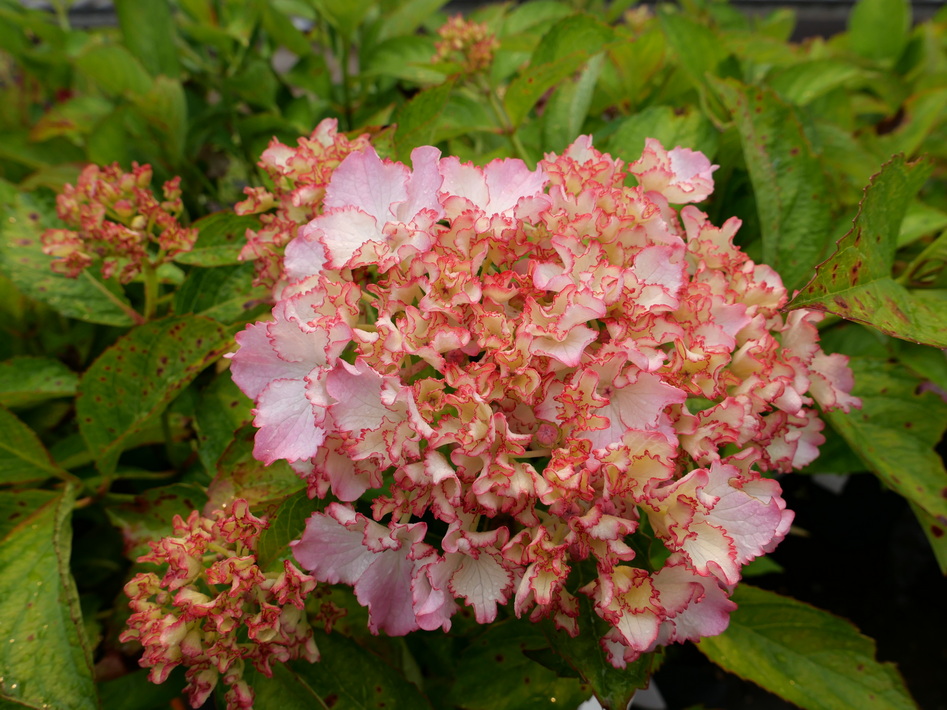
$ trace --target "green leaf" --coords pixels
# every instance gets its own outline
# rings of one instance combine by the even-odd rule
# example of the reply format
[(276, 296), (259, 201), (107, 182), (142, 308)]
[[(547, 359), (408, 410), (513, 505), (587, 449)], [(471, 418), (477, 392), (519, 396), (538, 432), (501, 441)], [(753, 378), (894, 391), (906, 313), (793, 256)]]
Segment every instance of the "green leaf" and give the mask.
[(165, 710), (176, 707), (187, 707), (172, 701), (181, 696), (184, 679), (182, 667), (178, 667), (164, 683), (156, 685), (148, 681), (149, 669), (144, 668), (98, 684), (99, 695), (103, 710)]
[(198, 443), (198, 453), (205, 468), (212, 477), (217, 474), (219, 458), (236, 439), (238, 430), (252, 421), (252, 401), (242, 393), (232, 379), (229, 370), (221, 373), (202, 391), (195, 413), (195, 421)]
[(78, 96), (61, 103), (53, 104), (33, 126), (29, 133), (30, 141), (42, 142), (57, 136), (65, 136), (75, 141), (80, 139), (91, 132), (95, 124), (107, 115), (113, 110), (113, 103), (107, 99), (91, 96)]
[(121, 531), (125, 546), (125, 555), (133, 561), (150, 550), (147, 542), (156, 541), (173, 533), (172, 522), (174, 516), (178, 515), (186, 519), (192, 510), (202, 511), (207, 501), (206, 493), (201, 486), (185, 483), (176, 483), (165, 486), (156, 487), (136, 496), (129, 502), (111, 503), (104, 508), (111, 523)]
[(660, 5), (658, 12), (661, 27), (667, 39), (668, 45), (672, 48), (680, 63), (680, 67), (693, 86), (698, 89), (702, 96), (709, 95), (708, 73), (715, 74), (719, 65), (727, 58), (727, 50), (720, 38), (709, 27), (690, 18), (668, 5)]
[(115, 0), (115, 9), (125, 45), (141, 62), (145, 68), (152, 76), (163, 75), (172, 78), (178, 78), (180, 71), (177, 55), (176, 31), (168, 0), (149, 0), (145, 2), (138, 0)]
[(23, 356), (0, 362), (0, 405), (8, 407), (25, 407), (51, 399), (75, 395), (79, 377), (60, 361), (51, 358)]
[(867, 58), (892, 63), (898, 58), (907, 42), (911, 23), (911, 8), (909, 0), (859, 0), (851, 11), (848, 22), (849, 44), (853, 51)]
[(330, 25), (337, 29), (346, 41), (351, 40), (356, 30), (366, 17), (371, 9), (376, 5), (376, 0), (346, 0), (342, 2), (335, 0), (309, 0)]
[(536, 103), (549, 89), (563, 81), (586, 64), (590, 59), (606, 50), (616, 38), (613, 29), (587, 15), (577, 15), (560, 20), (545, 34), (533, 53), (527, 68), (511, 82), (504, 96), (504, 103), (512, 125), (517, 127)]
[(712, 160), (718, 146), (718, 133), (711, 122), (698, 110), (692, 110), (681, 114), (669, 106), (650, 106), (622, 121), (607, 143), (607, 150), (614, 156), (632, 162), (640, 157), (644, 148), (646, 137), (658, 139), (665, 148), (670, 149), (679, 146), (701, 151)]
[(0, 484), (36, 482), (55, 476), (60, 477), (67, 474), (55, 464), (36, 434), (7, 409), (0, 406)]
[(905, 370), (902, 365), (875, 358), (852, 357), (849, 362), (855, 377), (855, 394), (862, 399), (862, 409), (850, 413), (830, 412), (825, 415), (836, 430), (876, 475), (894, 490), (947, 525), (947, 469), (934, 449), (947, 427), (947, 404), (932, 392), (917, 393), (921, 381)]
[(36, 300), (47, 304), (65, 316), (107, 325), (126, 326), (134, 324), (131, 307), (114, 283), (104, 283), (87, 269), (75, 280), (52, 272), (50, 265), (53, 258), (43, 254), (39, 235), (47, 228), (57, 226), (52, 217), (53, 207), (32, 194), (19, 193), (10, 185), (0, 182), (0, 271), (11, 280), (22, 293)]
[(257, 429), (248, 425), (237, 432), (232, 442), (217, 463), (217, 475), (208, 488), (209, 501), (212, 507), (217, 507), (235, 498), (245, 498), (251, 506), (275, 509), (287, 497), (305, 487), (305, 483), (293, 470), (285, 460), (278, 460), (267, 466), (253, 457), (253, 439)]
[(195, 221), (191, 226), (198, 229), (198, 237), (192, 250), (175, 256), (174, 260), (178, 263), (207, 267), (240, 264), (239, 255), (244, 242), (246, 231), (259, 229), (260, 224), (259, 219), (253, 215), (241, 216), (225, 210), (213, 213)]
[(805, 134), (796, 112), (770, 90), (741, 85), (735, 82), (713, 81), (714, 85), (733, 115), (739, 132), (746, 162), (755, 193), (763, 240), (763, 261), (779, 272), (788, 291), (801, 287), (810, 276), (817, 263), (824, 258), (831, 235), (832, 219), (827, 178)]
[(74, 490), (69, 486), (62, 492), (24, 491), (13, 494), (0, 493), (0, 610), (0, 676), (0, 702), (7, 701), (15, 707), (64, 710), (96, 710), (97, 704), (93, 683), (91, 651), (84, 636), (77, 592), (69, 570), (69, 560), (72, 534), (70, 520), (74, 497)]
[(904, 246), (924, 236), (929, 235), (947, 228), (947, 213), (915, 199), (908, 208), (901, 225), (897, 243), (898, 248)]
[(578, 595), (579, 611), (578, 623), (581, 633), (575, 638), (570, 637), (565, 631), (556, 629), (552, 621), (542, 621), (542, 627), (552, 647), (591, 687), (600, 704), (607, 710), (623, 710), (627, 708), (636, 691), (648, 685), (655, 654), (646, 654), (622, 670), (614, 668), (608, 660), (599, 640), (606, 632), (605, 622), (595, 613), (591, 601), (582, 595)]
[(207, 316), (222, 323), (233, 323), (246, 320), (255, 314), (260, 314), (261, 310), (269, 310), (270, 290), (253, 285), (255, 271), (253, 263), (243, 263), (238, 265), (204, 269), (200, 268), (192, 270), (175, 294), (174, 311), (179, 314), (193, 313)]
[(269, 679), (248, 667), (245, 675), (256, 694), (254, 706), (257, 710), (311, 710), (315, 708), (331, 708), (335, 710), (374, 710), (380, 708), (387, 710), (430, 710), (431, 704), (415, 687), (379, 658), (346, 637), (314, 630), (315, 640), (321, 654), (321, 660), (315, 664), (299, 661), (273, 665), (273, 678)]
[(413, 148), (432, 143), (439, 127), (439, 119), (448, 104), (453, 88), (453, 80), (420, 92), (407, 103), (398, 109), (392, 120), (398, 125), (393, 138), (397, 159), (407, 161)]
[(127, 48), (117, 45), (94, 45), (75, 58), (75, 65), (79, 72), (97, 84), (107, 93), (114, 96), (135, 95), (139, 96), (148, 92), (152, 85), (153, 79), (135, 56)]
[[(549, 642), (537, 625), (525, 620), (512, 620), (490, 625), (465, 651), (458, 664), (458, 676), (450, 692), (451, 703), (469, 710), (518, 710), (522, 708), (554, 707), (575, 708), (591, 696), (591, 689), (574, 677), (563, 677), (532, 659), (545, 651), (551, 655), (551, 665), (557, 660), (565, 666), (563, 659), (549, 652)], [(566, 667), (559, 670), (567, 674), (570, 669)]]
[(924, 299), (921, 291), (914, 295), (894, 280), (891, 275), (898, 239), (898, 233), (908, 207), (930, 172), (930, 165), (919, 161), (910, 164), (901, 156), (895, 156), (872, 179), (866, 189), (852, 228), (838, 243), (836, 252), (826, 261), (818, 266), (815, 276), (790, 303), (791, 307), (807, 307), (827, 311), (847, 319), (865, 323), (892, 336), (947, 348), (947, 332), (942, 308)]
[(397, 7), (385, 14), (379, 28), (379, 41), (395, 37), (410, 36), (430, 17), (447, 4), (448, 0), (405, 0), (398, 3)]
[(172, 317), (152, 322), (133, 329), (105, 351), (82, 376), (76, 406), (79, 428), (95, 457), (100, 471), (105, 475), (113, 473), (119, 457), (129, 439), (163, 411), (169, 402), (198, 374), (232, 345), (224, 327), (210, 319), (198, 316)]
[(892, 664), (876, 662), (874, 642), (862, 635), (848, 622), (804, 603), (741, 583), (731, 597), (739, 606), (731, 615), (729, 627), (722, 635), (701, 640), (696, 646), (712, 661), (724, 669), (752, 682), (807, 710), (910, 710), (916, 708), (896, 668)]
[(157, 77), (147, 91), (133, 96), (132, 101), (136, 111), (148, 124), (159, 132), (163, 140), (161, 145), (166, 153), (165, 158), (175, 163), (180, 161), (184, 147), (184, 143), (187, 133), (187, 107), (184, 91), (180, 81), (162, 75)]
[(287, 498), (269, 518), (269, 527), (261, 533), (257, 547), (257, 560), (260, 568), (266, 570), (272, 566), (289, 553), (289, 542), (300, 538), (305, 528), (306, 523), (313, 513), (324, 508), (329, 501), (317, 499), (310, 499), (306, 490), (300, 490)]
[(543, 148), (548, 151), (563, 151), (580, 134), (589, 110), (596, 83), (601, 71), (605, 55), (599, 54), (590, 60), (577, 79), (565, 83), (555, 90), (545, 108), (542, 117)]
[(928, 540), (942, 574), (947, 575), (947, 520), (939, 520), (912, 502), (911, 507), (921, 528)]
[(856, 64), (833, 58), (818, 58), (793, 65), (775, 72), (768, 77), (770, 87), (783, 97), (789, 103), (801, 106), (807, 105), (824, 94), (857, 78), (868, 79), (868, 74)]

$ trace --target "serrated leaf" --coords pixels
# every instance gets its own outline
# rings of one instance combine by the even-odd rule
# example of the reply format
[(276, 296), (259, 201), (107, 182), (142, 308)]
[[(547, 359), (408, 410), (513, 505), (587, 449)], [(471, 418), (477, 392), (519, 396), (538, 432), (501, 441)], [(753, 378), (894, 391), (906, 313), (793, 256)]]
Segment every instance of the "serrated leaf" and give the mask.
[[(24, 491), (13, 494), (0, 493), (0, 610), (0, 676), (0, 699), (18, 707), (70, 710), (97, 710), (93, 682), (91, 653), (83, 633), (83, 624), (75, 584), (68, 569), (72, 535), (70, 520), (74, 497), (73, 489), (68, 485), (64, 492)], [(53, 663), (37, 662), (44, 659), (56, 659)]]
[(615, 669), (608, 660), (598, 640), (606, 633), (605, 622), (595, 613), (591, 601), (582, 595), (578, 596), (579, 611), (578, 623), (581, 633), (575, 638), (570, 637), (565, 631), (557, 629), (551, 621), (542, 621), (542, 628), (553, 650), (563, 657), (591, 688), (600, 704), (607, 710), (623, 710), (627, 708), (636, 691), (648, 685), (655, 654), (645, 654), (624, 669)]
[(763, 261), (778, 271), (789, 293), (806, 283), (817, 263), (825, 258), (831, 237), (832, 219), (827, 178), (807, 138), (794, 108), (786, 104), (771, 90), (716, 80), (712, 83), (732, 113), (739, 132), (746, 162), (755, 193), (763, 241)]
[(21, 356), (0, 362), (0, 405), (8, 407), (21, 407), (30, 406), (51, 399), (72, 396), (77, 392), (78, 375), (61, 362), (52, 358), (43, 357)]
[(417, 146), (432, 144), (439, 127), (439, 120), (449, 101), (455, 83), (451, 80), (442, 84), (420, 92), (396, 111), (393, 121), (397, 126), (393, 139), (396, 158), (403, 161), (409, 160), (411, 151)]
[(52, 258), (43, 254), (39, 235), (47, 228), (57, 226), (52, 219), (53, 207), (31, 194), (18, 193), (11, 185), (0, 182), (0, 270), (25, 295), (47, 304), (63, 315), (81, 320), (108, 325), (125, 326), (134, 324), (131, 307), (115, 284), (103, 282), (87, 269), (76, 280), (54, 273), (50, 266)]
[(893, 665), (875, 660), (875, 644), (848, 622), (804, 603), (741, 583), (731, 597), (739, 606), (731, 615), (729, 628), (721, 635), (701, 640), (696, 646), (712, 661), (726, 670), (752, 682), (807, 710), (911, 710), (916, 708), (898, 672)]
[(921, 291), (915, 296), (891, 277), (900, 226), (908, 207), (929, 174), (930, 165), (919, 161), (908, 163), (903, 156), (895, 156), (871, 180), (859, 207), (852, 230), (839, 240), (835, 254), (817, 267), (816, 275), (791, 302), (791, 307), (808, 307), (830, 312), (847, 319), (865, 323), (893, 336), (947, 348), (947, 332), (943, 309), (925, 299)]
[(416, 687), (376, 656), (358, 645), (350, 639), (337, 634), (328, 635), (320, 630), (314, 630), (315, 640), (321, 654), (321, 660), (313, 665), (302, 660), (273, 666), (273, 678), (267, 679), (261, 674), (248, 668), (246, 675), (256, 694), (254, 706), (257, 710), (307, 710), (330, 707), (334, 710), (430, 710), (432, 706)]
[(917, 393), (922, 381), (905, 371), (902, 365), (872, 358), (853, 357), (849, 362), (855, 377), (855, 394), (862, 398), (862, 408), (849, 413), (833, 412), (825, 414), (834, 428), (876, 475), (894, 490), (947, 525), (947, 469), (934, 449), (947, 427), (947, 404), (932, 392)]
[(82, 377), (76, 405), (79, 428), (96, 458), (97, 466), (105, 476), (114, 471), (119, 457), (129, 439), (163, 411), (169, 402), (200, 372), (230, 347), (231, 341), (223, 327), (210, 319), (199, 316), (165, 318), (137, 327), (118, 340), (99, 357)]
[(223, 323), (233, 323), (246, 320), (255, 313), (259, 313), (261, 306), (266, 308), (269, 303), (270, 291), (262, 287), (253, 285), (255, 270), (252, 263), (243, 263), (238, 265), (213, 268), (201, 268), (192, 270), (175, 294), (174, 311), (179, 314), (192, 313), (206, 316)]
[(247, 229), (257, 230), (260, 225), (259, 219), (251, 215), (243, 216), (237, 215), (230, 211), (221, 211), (213, 213), (195, 221), (191, 226), (198, 229), (198, 237), (192, 250), (175, 256), (174, 260), (178, 263), (206, 267), (210, 267), (240, 264), (239, 255), (246, 238)]
[(171, 535), (173, 531), (172, 522), (174, 516), (178, 515), (186, 519), (192, 510), (202, 511), (207, 501), (207, 495), (201, 486), (185, 483), (176, 483), (151, 489), (134, 497), (132, 501), (120, 503), (111, 503), (104, 509), (111, 523), (121, 531), (124, 540), (125, 554), (129, 559), (134, 560), (151, 550), (147, 543)]
[(305, 528), (306, 522), (313, 513), (324, 508), (329, 501), (309, 498), (306, 490), (300, 490), (284, 500), (277, 510), (269, 518), (269, 527), (262, 532), (259, 538), (257, 548), (257, 559), (260, 569), (267, 570), (288, 553), (290, 541), (300, 538)]
[[(452, 703), (469, 710), (516, 710), (534, 707), (556, 707), (575, 708), (591, 696), (591, 689), (576, 677), (563, 677), (546, 666), (557, 662), (563, 665), (563, 674), (571, 671), (562, 657), (549, 651), (549, 642), (536, 625), (525, 620), (512, 620), (493, 624), (466, 649), (458, 665), (458, 675), (449, 695)], [(533, 658), (542, 658), (546, 663), (540, 664)], [(550, 659), (543, 656), (542, 651), (550, 654)]]
[(512, 125), (517, 128), (529, 111), (548, 90), (574, 73), (593, 57), (608, 49), (610, 43), (616, 40), (614, 31), (606, 25), (587, 15), (580, 14), (565, 18), (551, 27), (534, 51), (526, 69), (510, 83), (504, 96), (504, 103)]
[(59, 477), (67, 474), (56, 465), (36, 434), (7, 409), (0, 405), (0, 484), (36, 482), (55, 476)]

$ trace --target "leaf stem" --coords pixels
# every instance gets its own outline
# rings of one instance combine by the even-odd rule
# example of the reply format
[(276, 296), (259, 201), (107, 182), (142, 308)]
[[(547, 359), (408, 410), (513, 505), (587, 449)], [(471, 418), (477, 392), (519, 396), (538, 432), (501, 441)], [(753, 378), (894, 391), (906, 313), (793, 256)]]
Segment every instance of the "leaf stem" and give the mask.
[(99, 290), (112, 302), (117, 306), (139, 326), (148, 320), (126, 303), (119, 298), (104, 285), (103, 283), (86, 271), (82, 271), (82, 275), (90, 280), (95, 287)]

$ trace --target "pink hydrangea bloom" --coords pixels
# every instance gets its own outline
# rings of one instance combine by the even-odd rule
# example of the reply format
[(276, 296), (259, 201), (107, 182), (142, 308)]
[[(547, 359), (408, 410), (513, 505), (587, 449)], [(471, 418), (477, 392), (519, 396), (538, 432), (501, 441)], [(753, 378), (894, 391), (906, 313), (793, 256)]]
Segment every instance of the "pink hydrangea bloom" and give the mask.
[[(257, 455), (266, 462), (286, 458), (307, 481), (310, 494), (342, 500), (313, 515), (292, 551), (319, 582), (352, 584), (374, 631), (400, 635), (418, 629), (448, 628), (459, 605), (470, 606), (480, 623), (492, 622), (502, 604), (534, 619), (549, 617), (571, 634), (579, 633), (577, 593), (587, 595), (610, 629), (600, 643), (618, 667), (659, 646), (722, 632), (733, 606), (728, 597), (745, 564), (777, 546), (793, 520), (769, 471), (788, 471), (811, 462), (823, 440), (813, 400), (825, 409), (857, 407), (845, 358), (820, 351), (812, 312), (781, 313), (788, 297), (776, 272), (753, 262), (732, 243), (739, 220), (716, 227), (693, 205), (676, 212), (670, 205), (702, 200), (712, 191), (712, 166), (702, 154), (648, 140), (643, 157), (626, 168), (638, 177), (638, 187), (626, 187), (624, 163), (594, 149), (590, 137), (581, 137), (560, 156), (550, 155), (532, 172), (519, 160), (494, 161), (481, 169), (422, 147), (412, 154), (413, 168), (380, 159), (371, 149), (346, 157), (326, 188), (325, 208), (287, 248), (288, 283), (270, 321), (248, 326), (233, 357), (234, 380), (256, 402)], [(578, 589), (569, 572), (586, 559), (597, 575)], [(657, 565), (634, 551), (650, 547), (666, 550)], [(371, 501), (371, 516), (354, 508), (357, 498)]]

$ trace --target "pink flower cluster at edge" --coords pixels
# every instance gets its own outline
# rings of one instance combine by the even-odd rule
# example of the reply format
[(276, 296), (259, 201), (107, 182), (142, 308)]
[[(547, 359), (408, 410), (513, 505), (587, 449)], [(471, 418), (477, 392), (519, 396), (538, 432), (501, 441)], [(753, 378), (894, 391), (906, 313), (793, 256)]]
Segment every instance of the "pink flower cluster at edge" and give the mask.
[(303, 657), (312, 663), (320, 658), (304, 608), (305, 600), (316, 586), (316, 581), (285, 560), (281, 571), (264, 573), (257, 564), (254, 552), (259, 534), (266, 526), (266, 521), (253, 515), (245, 499), (235, 499), (228, 514), (218, 511), (213, 519), (202, 517), (196, 510), (185, 520), (176, 515), (173, 522), (174, 535), (151, 543), (152, 552), (138, 560), (168, 566), (162, 578), (152, 571), (138, 574), (124, 587), (133, 612), (120, 641), (138, 640), (145, 648), (139, 664), (150, 668), (149, 681), (163, 683), (175, 666), (186, 666), (187, 691), (192, 708), (201, 708), (221, 678), (229, 688), (225, 696), (227, 710), (253, 707), (254, 693), (243, 677), (246, 661), (268, 677), (272, 676), (271, 664)]
[[(813, 402), (827, 410), (857, 406), (846, 358), (820, 350), (813, 311), (782, 312), (788, 294), (773, 269), (750, 261), (731, 241), (741, 223), (734, 218), (717, 228), (693, 205), (712, 193), (714, 168), (702, 154), (648, 140), (641, 158), (628, 165), (594, 149), (590, 137), (581, 137), (561, 155), (548, 155), (533, 172), (521, 160), (495, 160), (481, 169), (425, 146), (412, 151), (412, 167), (379, 158), (371, 148), (351, 154), (337, 167), (325, 191), (324, 213), (304, 227), (285, 250), (286, 287), (270, 319), (238, 333), (231, 374), (255, 405), (255, 456), (266, 463), (285, 458), (307, 482), (311, 497), (332, 494), (338, 501), (312, 516), (292, 551), (319, 582), (351, 584), (360, 603), (368, 607), (371, 631), (396, 635), (448, 627), (460, 605), (469, 606), (481, 624), (495, 620), (501, 604), (533, 619), (549, 617), (572, 635), (579, 633), (577, 594), (586, 595), (610, 628), (600, 643), (618, 668), (657, 646), (721, 633), (734, 606), (728, 596), (744, 564), (777, 546), (792, 522), (776, 482), (761, 475), (806, 466), (824, 440)], [(626, 171), (638, 184), (626, 187)]]
[[(155, 267), (178, 254), (191, 250), (197, 237), (197, 229), (183, 227), (176, 218), (183, 210), (179, 176), (165, 182), (162, 189), (163, 200), (159, 201), (152, 192), (150, 186), (153, 174), (151, 166), (134, 163), (131, 173), (125, 173), (116, 162), (109, 166), (87, 165), (80, 174), (76, 185), (65, 185), (62, 193), (57, 196), (57, 216), (72, 229), (49, 229), (42, 234), (43, 252), (56, 258), (50, 266), (55, 271), (75, 279), (86, 268), (101, 259), (101, 273), (106, 279), (116, 275), (123, 284), (137, 277), (147, 261)], [(156, 245), (157, 254), (148, 248), (152, 242)]]

